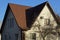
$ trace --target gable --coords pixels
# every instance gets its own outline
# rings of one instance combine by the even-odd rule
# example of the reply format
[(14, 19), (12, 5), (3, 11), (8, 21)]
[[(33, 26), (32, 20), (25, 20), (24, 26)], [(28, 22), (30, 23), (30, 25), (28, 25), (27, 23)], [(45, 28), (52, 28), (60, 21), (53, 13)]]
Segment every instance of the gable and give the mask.
[[(55, 23), (53, 25), (55, 25), (56, 26), (57, 24), (59, 24), (58, 20), (55, 13), (53, 11), (52, 9), (48, 2), (44, 2), (44, 3), (42, 3), (41, 5), (37, 5), (37, 6), (33, 7), (32, 8), (28, 9), (27, 13), (28, 15), (27, 15), (27, 18), (28, 20), (27, 20), (28, 22), (27, 23), (30, 25), (31, 28), (33, 24), (35, 23), (36, 20), (36, 21), (39, 15), (42, 14), (42, 16), (45, 16), (46, 18), (49, 18), (49, 16), (51, 16), (50, 21), (51, 21), (51, 19), (55, 21)], [(41, 25), (42, 25), (42, 22)], [(46, 10), (46, 9), (48, 9)], [(52, 14), (50, 15), (50, 14)], [(49, 16), (48, 16), (49, 15)]]
[(14, 16), (10, 8), (6, 9), (9, 11), (6, 11), (6, 13), (2, 24), (2, 28), (1, 31), (5, 33), (8, 32), (9, 33), (13, 32), (14, 33), (18, 33), (18, 32), (20, 29), (17, 24)]
[[(50, 20), (50, 23), (52, 26), (49, 26), (49, 27), (55, 28), (58, 25), (53, 15), (52, 15), (51, 11), (49, 9), (46, 4), (35, 20), (35, 22), (32, 24), (32, 27), (30, 29), (32, 29), (30, 31), (32, 30), (33, 31), (35, 29), (36, 32), (38, 30), (39, 32), (38, 27), (40, 25), (40, 27), (42, 27), (42, 28), (46, 28), (46, 27), (48, 28), (48, 25), (47, 26), (45, 22), (46, 20), (45, 19), (49, 19)], [(41, 17), (43, 17), (43, 19), (40, 19)], [(34, 28), (34, 26), (37, 26)], [(46, 25), (46, 27), (45, 26)]]
[[(44, 28), (56, 28), (58, 24), (57, 22), (56, 16), (50, 6), (47, 2), (43, 8), (42, 9), (39, 13), (37, 13), (38, 11), (37, 10), (39, 10), (39, 9), (37, 9), (38, 7), (35, 7), (36, 10), (34, 10), (34, 8), (31, 9), (32, 12), (33, 14), (33, 17), (32, 18), (34, 19), (34, 21), (31, 27), (30, 30), (32, 32), (32, 31), (37, 31), (37, 30), (39, 31), (38, 29), (41, 28), (42, 29), (43, 28), (44, 29)], [(49, 24), (46, 23), (48, 22), (49, 19)], [(25, 32), (28, 32), (29, 30)], [(38, 16), (36, 16), (37, 14)], [(37, 12), (35, 13), (35, 12)], [(34, 27), (36, 27), (34, 28)], [(34, 30), (34, 29), (36, 29)], [(33, 11), (32, 10), (33, 10)], [(35, 18), (35, 19), (34, 18)], [(43, 19), (42, 19), (43, 18)]]
[[(8, 14), (8, 13), (10, 9), (13, 14), (16, 21), (16, 22), (20, 28), (24, 30), (25, 29), (27, 29), (26, 19), (26, 15), (25, 12), (27, 8), (31, 8), (28, 6), (26, 6), (14, 4), (8, 4), (6, 12), (2, 23), (1, 32), (3, 30), (3, 26), (5, 22), (5, 20)], [(10, 17), (12, 17), (11, 15)], [(9, 15), (10, 15), (10, 14), (9, 13)], [(8, 16), (8, 18), (9, 18), (9, 17)]]
[[(54, 17), (51, 12), (47, 6), (46, 4), (44, 7), (37, 18), (36, 19), (33, 25), (41, 24), (39, 25), (43, 27), (47, 24), (45, 23), (46, 21), (47, 20), (49, 19), (50, 20), (50, 24), (54, 27), (53, 28), (57, 26), (57, 23)], [(42, 20), (41, 18), (42, 16)]]
[[(30, 26), (30, 30), (24, 31), (24, 32), (26, 36), (26, 40), (28, 35), (28, 37), (29, 37), (31, 33), (36, 33), (36, 36), (38, 36), (40, 33), (41, 32), (43, 31), (44, 33), (44, 29), (51, 28), (56, 28), (58, 24), (57, 21), (56, 16), (52, 10), (53, 9), (49, 8), (51, 6), (48, 7), (49, 4), (46, 3), (44, 7), (43, 7), (41, 11), (38, 7), (35, 8), (36, 10), (33, 9), (33, 13), (32, 11), (34, 17), (32, 17), (34, 20), (34, 21), (31, 27)], [(40, 12), (36, 11), (39, 10), (40, 10)], [(40, 36), (38, 37), (40, 38)], [(32, 9), (31, 8), (31, 10), (32, 10)], [(37, 16), (36, 17), (36, 15), (37, 15)], [(34, 19), (34, 18), (35, 18), (36, 19)], [(37, 39), (38, 39), (39, 38), (37, 38)], [(40, 40), (41, 39), (39, 39), (39, 40)]]

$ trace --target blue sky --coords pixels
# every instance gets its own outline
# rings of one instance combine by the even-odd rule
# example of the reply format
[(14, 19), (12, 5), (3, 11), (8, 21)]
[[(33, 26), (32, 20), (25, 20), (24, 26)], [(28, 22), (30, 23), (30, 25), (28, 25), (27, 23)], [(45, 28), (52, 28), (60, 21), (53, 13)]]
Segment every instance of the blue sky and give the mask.
[(0, 21), (2, 21), (4, 17), (5, 12), (7, 7), (7, 4), (10, 3), (18, 4), (21, 5), (19, 4), (24, 5), (31, 6), (35, 6), (44, 2), (47, 1), (49, 2), (52, 8), (56, 14), (60, 15), (60, 0), (0, 0)]

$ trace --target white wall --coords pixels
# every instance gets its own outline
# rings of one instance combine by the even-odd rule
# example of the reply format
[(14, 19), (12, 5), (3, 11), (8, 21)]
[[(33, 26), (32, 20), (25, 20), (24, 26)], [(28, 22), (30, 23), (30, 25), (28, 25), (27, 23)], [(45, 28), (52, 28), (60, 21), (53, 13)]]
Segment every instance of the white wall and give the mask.
[[(30, 33), (36, 33), (36, 36), (38, 36), (39, 38), (37, 40), (40, 40), (41, 39), (40, 36), (37, 35), (40, 35), (40, 33), (38, 33), (38, 31), (40, 31), (37, 26), (35, 28), (34, 25), (38, 25), (39, 23), (40, 27), (42, 29), (42, 28), (52, 27), (52, 28), (55, 28), (57, 26), (57, 24), (52, 14), (51, 13), (46, 4), (42, 11), (41, 12), (35, 21), (30, 30), (27, 31), (24, 31), (25, 32), (25, 36), (28, 36), (29, 37), (30, 36)], [(52, 26), (49, 26), (45, 24), (45, 19), (50, 19), (50, 23)], [(43, 17), (43, 19), (40, 19), (40, 17)], [(26, 38), (26, 40), (28, 40), (29, 38)], [(37, 31), (37, 32), (36, 32)], [(39, 38), (40, 38), (40, 39)]]
[[(56, 28), (57, 24), (53, 16), (50, 11), (47, 7), (47, 5), (45, 5), (45, 6), (37, 18), (34, 24), (34, 25), (39, 23), (37, 22), (38, 20), (42, 28), (43, 27), (47, 24), (45, 24), (45, 19), (50, 19), (50, 23), (54, 28), (55, 26)], [(40, 19), (40, 17), (43, 17), (43, 19)]]

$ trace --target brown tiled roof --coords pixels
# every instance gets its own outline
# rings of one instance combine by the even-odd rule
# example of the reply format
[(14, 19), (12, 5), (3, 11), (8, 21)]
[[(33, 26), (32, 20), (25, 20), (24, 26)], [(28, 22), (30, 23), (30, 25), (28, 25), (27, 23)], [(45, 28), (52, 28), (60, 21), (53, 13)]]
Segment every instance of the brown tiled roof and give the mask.
[(28, 6), (19, 5), (13, 4), (9, 4), (10, 7), (12, 11), (17, 23), (20, 28), (25, 29), (27, 28), (26, 17), (26, 16), (25, 12), (27, 8), (31, 8)]

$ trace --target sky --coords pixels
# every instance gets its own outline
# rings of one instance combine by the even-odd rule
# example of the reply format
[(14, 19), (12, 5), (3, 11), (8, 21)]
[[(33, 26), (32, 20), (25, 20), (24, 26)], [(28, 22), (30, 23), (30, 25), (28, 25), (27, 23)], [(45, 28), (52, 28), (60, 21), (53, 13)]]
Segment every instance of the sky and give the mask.
[(12, 3), (21, 5), (32, 6), (32, 7), (40, 4), (46, 1), (48, 1), (51, 6), (53, 10), (56, 14), (60, 15), (60, 0), (0, 0), (0, 21), (4, 21), (3, 20), (7, 7), (8, 3)]

